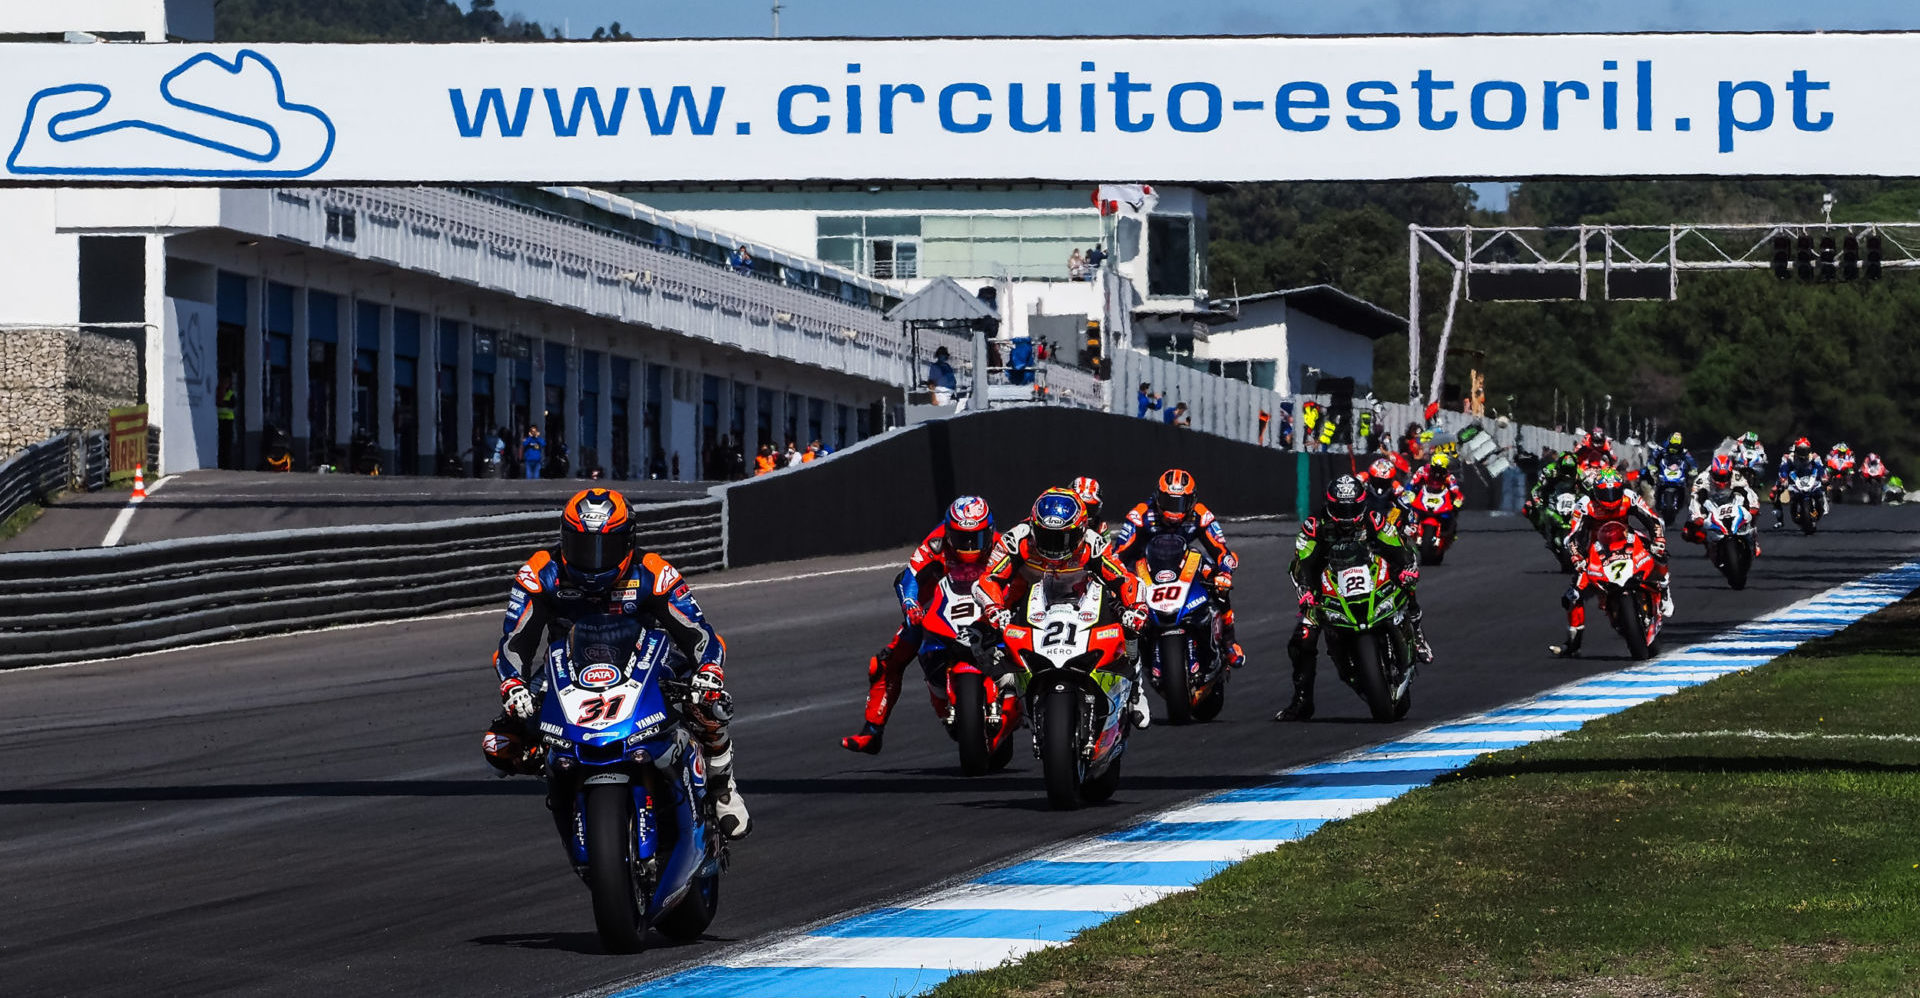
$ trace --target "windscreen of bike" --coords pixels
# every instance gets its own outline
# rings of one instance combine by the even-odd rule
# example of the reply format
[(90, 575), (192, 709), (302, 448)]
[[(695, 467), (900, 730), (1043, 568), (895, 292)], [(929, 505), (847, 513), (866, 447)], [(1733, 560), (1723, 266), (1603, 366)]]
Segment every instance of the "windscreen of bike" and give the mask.
[(1181, 537), (1171, 534), (1161, 534), (1152, 538), (1147, 545), (1145, 560), (1155, 582), (1169, 582), (1178, 578), (1183, 567), (1189, 548), (1187, 542)]
[(567, 640), (568, 656), (576, 672), (592, 665), (610, 665), (625, 672), (633, 658), (641, 635), (641, 624), (636, 617), (600, 614), (583, 618), (575, 623)]
[(1048, 573), (1033, 584), (1041, 589), (1043, 605), (1050, 607), (1062, 604), (1077, 604), (1085, 595), (1089, 581), (1087, 573), (1083, 570), (1064, 573)]

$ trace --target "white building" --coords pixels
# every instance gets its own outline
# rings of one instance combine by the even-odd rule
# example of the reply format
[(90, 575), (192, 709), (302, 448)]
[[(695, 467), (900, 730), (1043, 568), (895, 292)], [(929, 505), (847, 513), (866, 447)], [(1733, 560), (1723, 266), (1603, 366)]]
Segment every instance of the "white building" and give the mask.
[(1176, 356), (1184, 363), (1287, 395), (1317, 393), (1322, 378), (1352, 378), (1361, 391), (1371, 385), (1374, 371), (1374, 345), (1379, 339), (1406, 334), (1405, 318), (1326, 284), (1218, 300), (1211, 304), (1225, 317), (1196, 325), (1190, 337), (1159, 336), (1151, 338), (1148, 350), (1158, 356)]

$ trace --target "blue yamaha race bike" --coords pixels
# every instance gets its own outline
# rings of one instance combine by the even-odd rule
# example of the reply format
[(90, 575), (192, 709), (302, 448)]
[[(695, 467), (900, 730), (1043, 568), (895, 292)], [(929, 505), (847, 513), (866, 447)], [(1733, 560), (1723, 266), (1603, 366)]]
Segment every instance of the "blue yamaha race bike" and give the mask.
[(642, 628), (635, 618), (599, 614), (576, 622), (568, 638), (550, 645), (538, 726), (547, 756), (546, 771), (556, 824), (571, 862), (590, 890), (596, 926), (604, 947), (615, 953), (641, 950), (650, 927), (677, 941), (699, 938), (718, 910), (720, 878), (728, 857), (707, 790), (704, 757), (679, 715), (686, 691), (672, 665), (679, 653), (664, 630)]

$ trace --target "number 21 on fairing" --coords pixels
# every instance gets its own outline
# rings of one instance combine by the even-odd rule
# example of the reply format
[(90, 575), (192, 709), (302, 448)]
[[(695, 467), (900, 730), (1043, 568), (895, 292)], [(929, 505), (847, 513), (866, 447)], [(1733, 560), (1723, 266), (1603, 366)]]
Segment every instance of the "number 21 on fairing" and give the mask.
[(1071, 621), (1055, 620), (1048, 624), (1041, 641), (1042, 647), (1049, 647), (1073, 644), (1077, 638), (1077, 624)]

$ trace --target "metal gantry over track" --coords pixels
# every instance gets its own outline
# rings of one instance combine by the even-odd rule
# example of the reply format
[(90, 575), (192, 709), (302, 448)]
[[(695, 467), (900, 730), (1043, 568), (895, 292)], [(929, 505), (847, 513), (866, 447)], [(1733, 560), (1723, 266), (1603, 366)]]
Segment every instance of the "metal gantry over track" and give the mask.
[(1822, 283), (1877, 278), (1885, 270), (1920, 270), (1920, 222), (1821, 222), (1801, 223), (1624, 225), (1608, 224), (1550, 227), (1498, 226), (1409, 226), (1409, 399), (1422, 399), (1420, 266), (1424, 254), (1432, 254), (1451, 266), (1452, 281), (1427, 397), (1430, 403), (1441, 398), (1454, 319), (1460, 301), (1674, 300), (1679, 294), (1681, 272), (1770, 271), (1778, 278)]

